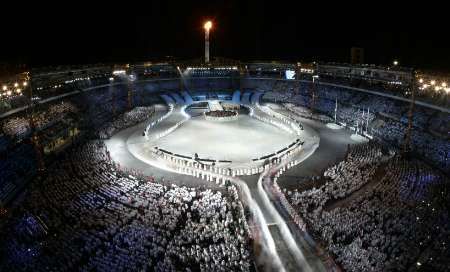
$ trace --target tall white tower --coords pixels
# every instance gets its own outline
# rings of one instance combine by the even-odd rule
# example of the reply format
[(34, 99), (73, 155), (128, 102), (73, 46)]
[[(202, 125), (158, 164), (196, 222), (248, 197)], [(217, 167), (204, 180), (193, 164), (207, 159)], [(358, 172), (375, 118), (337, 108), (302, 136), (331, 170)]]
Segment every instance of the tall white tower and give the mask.
[(211, 21), (207, 21), (204, 25), (205, 33), (205, 62), (208, 63), (209, 63), (210, 59), (209, 46), (209, 36), (210, 30), (212, 27), (212, 23)]

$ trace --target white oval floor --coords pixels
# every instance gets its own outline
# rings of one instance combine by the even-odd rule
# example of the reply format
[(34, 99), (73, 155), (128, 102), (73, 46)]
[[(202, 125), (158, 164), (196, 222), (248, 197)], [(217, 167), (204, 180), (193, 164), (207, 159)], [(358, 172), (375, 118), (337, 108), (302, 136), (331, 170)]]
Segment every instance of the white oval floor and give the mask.
[[(189, 156), (193, 156), (196, 152), (200, 158), (220, 160), (230, 160), (234, 163), (244, 163), (249, 162), (253, 159), (259, 157), (275, 152), (287, 146), (297, 139), (295, 135), (291, 135), (271, 125), (267, 124), (245, 115), (240, 115), (238, 120), (225, 122), (205, 120), (203, 116), (192, 118), (183, 124), (173, 132), (166, 136), (148, 144), (179, 154)], [(144, 146), (148, 143), (142, 143)]]

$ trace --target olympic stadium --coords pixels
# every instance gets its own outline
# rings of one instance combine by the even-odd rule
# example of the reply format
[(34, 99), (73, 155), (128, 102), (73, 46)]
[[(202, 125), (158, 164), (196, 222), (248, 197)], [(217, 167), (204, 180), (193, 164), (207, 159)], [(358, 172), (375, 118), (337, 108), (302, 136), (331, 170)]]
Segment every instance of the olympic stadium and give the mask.
[(447, 84), (434, 81), (433, 86), (439, 86), (440, 99), (429, 99), (426, 94), (428, 78), (409, 68), (323, 63), (273, 62), (252, 62), (210, 57), (208, 50), (203, 59), (106, 65), (62, 66), (31, 70), (4, 81), (1, 94), (0, 174), (0, 271), (446, 271), (450, 270), (449, 177), (449, 141), (450, 115)]

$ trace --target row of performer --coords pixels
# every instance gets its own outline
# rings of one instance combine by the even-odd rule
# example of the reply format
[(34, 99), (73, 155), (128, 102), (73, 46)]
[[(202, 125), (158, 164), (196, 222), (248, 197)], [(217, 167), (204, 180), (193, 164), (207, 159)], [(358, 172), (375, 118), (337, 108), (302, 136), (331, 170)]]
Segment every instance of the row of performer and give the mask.
[(279, 168), (277, 172), (272, 176), (271, 180), (271, 184), (280, 202), (283, 207), (288, 213), (292, 219), (295, 224), (304, 232), (306, 232), (306, 224), (304, 221), (298, 214), (286, 198), (284, 194), (279, 186), (277, 181), (280, 176), (289, 169), (295, 166), (301, 162), (297, 160), (290, 162)]
[[(159, 123), (163, 121), (165, 119), (172, 113), (174, 109), (174, 105), (173, 104), (169, 104), (169, 111), (159, 118), (148, 125), (145, 130), (143, 134), (144, 134), (143, 136), (147, 137), (150, 129), (154, 127)], [(159, 136), (158, 138), (160, 138)]]
[(226, 168), (217, 166), (214, 164), (207, 164), (201, 163), (193, 159), (182, 158), (175, 155), (169, 154), (160, 150), (156, 149), (153, 151), (156, 156), (163, 159), (173, 166), (180, 172), (194, 176), (200, 175), (203, 179), (203, 175), (219, 175), (235, 177), (235, 176), (250, 175), (259, 174), (267, 170), (272, 167), (281, 163), (301, 150), (302, 145), (297, 145), (297, 146), (286, 152), (278, 157), (272, 159), (267, 161), (262, 165), (258, 166), (243, 168)]
[[(258, 109), (270, 116), (272, 116), (280, 120), (281, 122), (282, 123), (271, 120), (269, 120), (269, 122), (278, 126), (279, 127), (292, 133), (292, 131), (288, 128), (290, 127), (297, 135), (301, 135), (300, 134), (303, 129), (302, 125), (297, 121), (290, 117), (287, 117), (273, 110), (268, 107), (263, 107), (258, 103), (255, 105), (259, 108)], [(268, 122), (267, 118), (262, 118), (265, 120), (261, 120)], [(263, 117), (260, 117), (255, 115), (258, 119)], [(283, 126), (287, 124), (287, 127)], [(283, 123), (284, 125), (281, 124)]]

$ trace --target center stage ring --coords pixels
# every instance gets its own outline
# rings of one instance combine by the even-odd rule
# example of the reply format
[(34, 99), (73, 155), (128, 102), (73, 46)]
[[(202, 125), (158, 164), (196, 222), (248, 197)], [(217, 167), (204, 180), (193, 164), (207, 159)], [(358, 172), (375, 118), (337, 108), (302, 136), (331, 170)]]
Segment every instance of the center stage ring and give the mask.
[(230, 111), (224, 110), (222, 111), (213, 111), (205, 112), (204, 115), (206, 120), (211, 121), (233, 121), (238, 119), (238, 112), (234, 111)]

